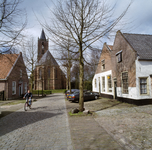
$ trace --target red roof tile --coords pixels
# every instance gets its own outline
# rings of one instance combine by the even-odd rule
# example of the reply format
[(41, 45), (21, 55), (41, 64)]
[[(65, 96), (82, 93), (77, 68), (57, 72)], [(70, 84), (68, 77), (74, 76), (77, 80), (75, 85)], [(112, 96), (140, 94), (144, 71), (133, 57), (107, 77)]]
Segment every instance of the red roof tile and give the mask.
[(112, 45), (108, 45), (108, 46), (112, 51), (113, 46)]
[(5, 79), (13, 66), (13, 65), (17, 59), (19, 55), (20, 54), (0, 54), (0, 79)]

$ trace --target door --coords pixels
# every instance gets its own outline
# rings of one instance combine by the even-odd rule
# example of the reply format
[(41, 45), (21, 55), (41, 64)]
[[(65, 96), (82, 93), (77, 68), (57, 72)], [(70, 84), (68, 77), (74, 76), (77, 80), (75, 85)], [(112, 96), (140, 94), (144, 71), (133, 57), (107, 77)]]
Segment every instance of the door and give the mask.
[(117, 98), (117, 81), (114, 81), (114, 96), (116, 100)]
[(21, 97), (23, 93), (22, 84), (19, 84), (19, 96)]

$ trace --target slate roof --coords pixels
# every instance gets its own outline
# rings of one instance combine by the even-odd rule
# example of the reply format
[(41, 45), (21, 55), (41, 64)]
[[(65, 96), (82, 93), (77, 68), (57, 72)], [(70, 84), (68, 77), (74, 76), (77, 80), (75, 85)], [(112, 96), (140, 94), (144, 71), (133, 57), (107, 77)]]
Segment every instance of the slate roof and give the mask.
[(15, 63), (19, 55), (20, 54), (0, 54), (0, 79), (5, 79), (8, 75), (11, 69)]
[(38, 66), (39, 65), (49, 65), (58, 66), (58, 65), (56, 61), (48, 49), (45, 53), (36, 65)]
[(133, 34), (123, 33), (123, 35), (125, 38), (129, 43), (135, 51), (136, 51), (140, 58), (138, 59), (148, 60), (152, 60), (152, 35), (138, 34)]
[(45, 40), (46, 40), (46, 38), (43, 28), (41, 34), (40, 39)]

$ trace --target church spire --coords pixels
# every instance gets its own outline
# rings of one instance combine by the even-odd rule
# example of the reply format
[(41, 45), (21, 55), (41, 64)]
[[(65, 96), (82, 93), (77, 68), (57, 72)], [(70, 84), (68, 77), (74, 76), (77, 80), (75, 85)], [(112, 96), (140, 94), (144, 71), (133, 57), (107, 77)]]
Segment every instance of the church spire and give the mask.
[(41, 34), (40, 39), (42, 40), (46, 40), (45, 34), (43, 28)]

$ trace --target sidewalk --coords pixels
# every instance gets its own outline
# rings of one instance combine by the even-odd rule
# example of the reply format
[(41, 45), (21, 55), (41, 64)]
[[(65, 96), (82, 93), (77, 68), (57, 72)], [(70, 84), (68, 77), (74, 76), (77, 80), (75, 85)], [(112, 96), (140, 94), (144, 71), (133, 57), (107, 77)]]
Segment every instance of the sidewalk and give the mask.
[[(119, 145), (119, 143), (112, 138), (104, 129), (104, 128), (97, 123), (92, 116), (69, 116), (69, 120), (71, 135), (72, 140), (74, 149), (77, 150), (124, 150), (124, 148)], [(67, 101), (66, 102), (67, 111), (70, 111), (71, 108), (76, 108), (78, 107), (78, 103), (71, 103)]]
[[(95, 115), (93, 116), (69, 116), (69, 120), (71, 132), (71, 135), (75, 149), (82, 150), (88, 149), (91, 150), (120, 150), (118, 149), (127, 150), (152, 150), (152, 105), (137, 106), (130, 104), (118, 102), (119, 101), (104, 98), (96, 100), (90, 101), (85, 102), (84, 105), (86, 110), (94, 111)], [(76, 103), (71, 103), (66, 101), (68, 112), (72, 108), (78, 108), (80, 104)]]

